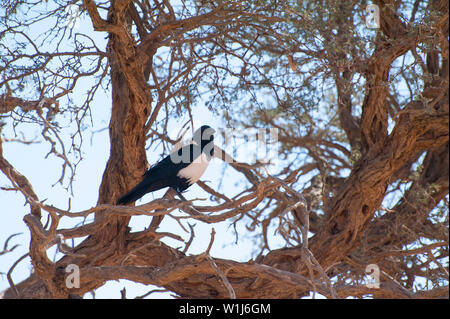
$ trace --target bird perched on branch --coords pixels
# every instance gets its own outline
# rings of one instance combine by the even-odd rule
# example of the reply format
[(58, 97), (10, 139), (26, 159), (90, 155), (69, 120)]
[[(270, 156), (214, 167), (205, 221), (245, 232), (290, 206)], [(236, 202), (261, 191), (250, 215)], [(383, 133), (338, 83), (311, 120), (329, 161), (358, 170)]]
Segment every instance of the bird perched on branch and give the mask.
[(135, 201), (150, 192), (156, 191), (166, 187), (170, 187), (174, 189), (181, 199), (185, 200), (181, 193), (189, 187), (198, 181), (206, 169), (214, 153), (214, 136), (215, 130), (209, 126), (204, 125), (194, 132), (193, 138), (191, 143), (176, 150), (148, 170), (143, 176), (143, 180), (127, 193), (118, 199), (117, 205), (124, 205)]

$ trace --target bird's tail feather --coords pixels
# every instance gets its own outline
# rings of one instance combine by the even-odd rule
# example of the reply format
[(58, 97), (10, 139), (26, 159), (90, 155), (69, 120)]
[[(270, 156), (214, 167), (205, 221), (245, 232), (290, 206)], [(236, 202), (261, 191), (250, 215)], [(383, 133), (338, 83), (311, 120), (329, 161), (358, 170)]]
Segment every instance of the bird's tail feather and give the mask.
[(153, 190), (151, 186), (153, 186), (149, 182), (149, 180), (143, 180), (137, 185), (127, 193), (119, 198), (116, 204), (119, 205), (125, 205), (133, 202), (145, 195), (147, 193)]

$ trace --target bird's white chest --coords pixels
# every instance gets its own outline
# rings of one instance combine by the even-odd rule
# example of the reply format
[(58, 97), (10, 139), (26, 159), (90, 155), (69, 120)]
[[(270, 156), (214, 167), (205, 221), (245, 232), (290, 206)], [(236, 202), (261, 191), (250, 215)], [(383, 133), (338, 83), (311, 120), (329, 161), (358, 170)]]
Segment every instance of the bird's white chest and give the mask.
[(190, 184), (193, 184), (198, 181), (207, 168), (209, 163), (209, 160), (207, 156), (202, 152), (200, 156), (199, 156), (191, 163), (186, 167), (182, 169), (178, 172), (177, 176), (184, 178), (188, 180)]

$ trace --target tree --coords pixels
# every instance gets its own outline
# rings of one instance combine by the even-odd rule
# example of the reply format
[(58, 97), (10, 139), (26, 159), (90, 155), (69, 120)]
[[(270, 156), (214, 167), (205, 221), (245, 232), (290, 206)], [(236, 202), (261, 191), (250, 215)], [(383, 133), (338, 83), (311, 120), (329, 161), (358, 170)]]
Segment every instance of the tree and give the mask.
[[(4, 291), (4, 298), (65, 298), (94, 290), (109, 280), (124, 279), (160, 286), (184, 298), (297, 298), (317, 292), (327, 297), (448, 298), (448, 5), (447, 1), (377, 1), (370, 7), (358, 1), (139, 1), (121, 0), (109, 1), (55, 1), (36, 5), (27, 1), (9, 1), (1, 17), (1, 57), (2, 69), (0, 110), (5, 122), (16, 130), (4, 132), (0, 144), (0, 169), (11, 184), (3, 189), (22, 193), (31, 211), (23, 218), (31, 234), (29, 253), (34, 269), (30, 277)], [(135, 185), (147, 168), (146, 148), (162, 142), (165, 148), (180, 141), (168, 138), (169, 123), (187, 113), (193, 123), (192, 110), (206, 97), (208, 108), (233, 128), (278, 129), (279, 155), (275, 168), (268, 171), (269, 163), (237, 161), (218, 145), (216, 153), (239, 173), (244, 190), (238, 194), (226, 194), (202, 181), (198, 184), (214, 201), (208, 206), (167, 196), (136, 207), (114, 205), (118, 197)], [(37, 196), (29, 179), (2, 155), (2, 148), (26, 122), (41, 127), (41, 139), (51, 146), (50, 153), (63, 161), (59, 183), (70, 189), (83, 153), (83, 139), (96, 94), (103, 87), (110, 90), (112, 101), (109, 125), (110, 152), (95, 207), (77, 212), (47, 204)], [(165, 237), (180, 239), (180, 235), (150, 228), (139, 232), (129, 232), (130, 216), (158, 216), (171, 215), (187, 228), (186, 219), (212, 224), (227, 221), (236, 226), (245, 223), (248, 233), (255, 241), (255, 258), (245, 262), (210, 257), (209, 250), (214, 241), (214, 231), (206, 253), (188, 256), (189, 240), (182, 251), (160, 241)], [(108, 37), (105, 49), (99, 46), (95, 36), (76, 28), (77, 17), (91, 22), (94, 31)], [(81, 270), (79, 288), (66, 286), (67, 266), (74, 264)], [(93, 222), (64, 229), (59, 224), (61, 219), (93, 216)], [(380, 287), (364, 285), (367, 265), (379, 270)], [(376, 30), (367, 29), (365, 8), (374, 8)], [(55, 262), (48, 258), (47, 250), (55, 245), (64, 256)], [(93, 81), (80, 104), (80, 87), (86, 79)], [(274, 230), (283, 247), (274, 250), (269, 243)], [(74, 120), (67, 135), (61, 134), (67, 115)], [(64, 240), (87, 237), (70, 248)], [(190, 226), (191, 238), (196, 235)]]

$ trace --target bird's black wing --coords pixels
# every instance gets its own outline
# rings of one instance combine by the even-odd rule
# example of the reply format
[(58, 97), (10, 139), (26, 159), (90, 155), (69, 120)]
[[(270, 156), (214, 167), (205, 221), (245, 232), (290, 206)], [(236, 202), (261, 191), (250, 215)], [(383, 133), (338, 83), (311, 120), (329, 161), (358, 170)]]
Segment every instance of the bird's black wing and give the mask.
[(193, 144), (189, 144), (172, 153), (172, 154), (166, 157), (148, 170), (143, 176), (143, 180), (127, 193), (118, 199), (117, 204), (120, 205), (127, 204), (135, 201), (150, 192), (158, 190), (169, 186), (174, 187), (179, 180), (177, 173), (182, 169), (186, 167), (200, 155), (199, 146)]

